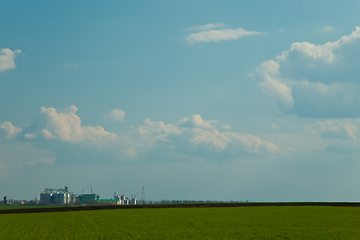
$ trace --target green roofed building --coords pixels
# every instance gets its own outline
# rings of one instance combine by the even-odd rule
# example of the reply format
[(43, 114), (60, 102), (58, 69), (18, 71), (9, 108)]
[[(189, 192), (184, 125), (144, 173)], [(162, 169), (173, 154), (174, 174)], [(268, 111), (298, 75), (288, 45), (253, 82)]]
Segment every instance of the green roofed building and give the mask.
[(93, 194), (82, 194), (76, 197), (76, 203), (80, 205), (96, 205), (97, 203), (98, 198), (99, 200), (99, 195)]

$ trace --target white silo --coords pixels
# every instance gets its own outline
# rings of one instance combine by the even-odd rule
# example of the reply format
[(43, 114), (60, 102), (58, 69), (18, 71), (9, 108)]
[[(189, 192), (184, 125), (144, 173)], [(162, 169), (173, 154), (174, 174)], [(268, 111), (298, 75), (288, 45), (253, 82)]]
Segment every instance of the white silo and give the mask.
[(42, 192), (40, 195), (40, 199), (39, 203), (42, 204), (46, 204), (46, 191)]
[(61, 205), (66, 204), (66, 197), (64, 192), (62, 191), (58, 191), (56, 194), (56, 201), (57, 199), (56, 203)]
[(52, 203), (53, 195), (51, 192), (46, 192), (45, 195), (45, 200), (44, 204), (47, 204), (45, 205), (50, 204)]

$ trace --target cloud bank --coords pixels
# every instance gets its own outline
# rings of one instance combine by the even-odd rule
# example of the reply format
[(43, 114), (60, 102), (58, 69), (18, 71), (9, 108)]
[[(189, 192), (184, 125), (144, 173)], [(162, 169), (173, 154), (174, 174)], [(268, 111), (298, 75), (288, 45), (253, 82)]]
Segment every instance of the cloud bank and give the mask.
[(350, 119), (346, 119), (344, 120), (335, 120), (320, 121), (313, 125), (312, 126), (308, 125), (307, 127), (310, 133), (315, 134), (313, 133), (318, 134), (324, 139), (334, 139), (353, 140), (357, 140), (358, 131), (358, 127), (360, 127), (360, 122), (358, 121), (354, 121)]
[(317, 45), (306, 42), (296, 42), (292, 44), (290, 49), (277, 56), (274, 60), (270, 60), (263, 63), (255, 70), (257, 75), (262, 81), (257, 85), (268, 95), (276, 101), (279, 107), (284, 113), (297, 115), (303, 117), (328, 118), (352, 118), (360, 116), (360, 87), (358, 79), (360, 72), (358, 65), (360, 61), (360, 28), (356, 26), (356, 30), (349, 35), (345, 35), (336, 41)]
[(40, 113), (40, 114), (33, 124), (24, 129), (22, 135), (24, 139), (58, 140), (68, 142), (85, 142), (95, 144), (105, 141), (112, 141), (118, 138), (116, 134), (105, 131), (103, 127), (99, 126), (81, 126), (81, 121), (80, 117), (76, 115), (77, 108), (73, 105), (59, 112), (54, 108), (48, 108), (42, 107)]
[(213, 42), (217, 43), (222, 41), (233, 40), (239, 39), (239, 38), (247, 36), (258, 35), (262, 34), (262, 33), (254, 31), (248, 31), (242, 28), (233, 29), (227, 28), (225, 24), (220, 23), (216, 23), (214, 24), (210, 24), (188, 28), (189, 31), (196, 31), (195, 33), (191, 33), (185, 38), (187, 42), (191, 43), (206, 42)]
[[(230, 132), (231, 127), (227, 125), (220, 127), (228, 131), (222, 132), (216, 129), (216, 120), (204, 120), (199, 113), (189, 117), (184, 117), (174, 124), (166, 124), (161, 121), (144, 120), (142, 125), (124, 135), (119, 135), (107, 131), (101, 126), (82, 126), (80, 117), (76, 114), (77, 108), (73, 105), (63, 110), (42, 107), (38, 116), (33, 123), (22, 130), (14, 126), (9, 122), (5, 122), (1, 127), (8, 138), (16, 138), (27, 143), (34, 144), (38, 147), (48, 147), (59, 157), (64, 156), (69, 157), (78, 155), (93, 158), (92, 154), (103, 156), (102, 159), (114, 159), (111, 161), (149, 161), (160, 156), (164, 158), (201, 158), (206, 160), (235, 159), (245, 155), (253, 155), (274, 154), (280, 152), (280, 147), (271, 142), (249, 134)], [(29, 164), (34, 165), (54, 164), (54, 157), (33, 159)]]

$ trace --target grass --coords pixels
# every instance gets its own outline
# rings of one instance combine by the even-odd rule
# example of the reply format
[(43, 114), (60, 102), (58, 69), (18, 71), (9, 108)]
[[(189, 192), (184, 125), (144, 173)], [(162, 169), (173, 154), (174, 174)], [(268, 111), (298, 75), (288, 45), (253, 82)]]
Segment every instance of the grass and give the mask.
[(360, 208), (352, 207), (325, 207), (303, 206), (287, 207), (264, 207), (210, 208), (177, 208), (155, 209), (126, 209), (68, 212), (33, 213), (29, 214), (0, 214), (0, 235), (2, 239), (318, 239), (360, 239)]
[(39, 208), (46, 208), (63, 207), (61, 206), (51, 206), (35, 205), (0, 205), (0, 211), (3, 210), (18, 209), (22, 209)]

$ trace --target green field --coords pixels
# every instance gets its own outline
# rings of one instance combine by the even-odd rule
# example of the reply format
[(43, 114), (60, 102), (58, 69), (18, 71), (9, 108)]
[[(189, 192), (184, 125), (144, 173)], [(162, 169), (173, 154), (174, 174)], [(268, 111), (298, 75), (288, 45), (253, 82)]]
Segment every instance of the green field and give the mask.
[(184, 208), (146, 209), (125, 209), (86, 211), (15, 214), (0, 214), (0, 239), (7, 239), (360, 239), (360, 208), (354, 207), (315, 207), (311, 206), (299, 207), (285, 206), (287, 207), (260, 207)]
[(0, 212), (1, 210), (18, 209), (23, 209), (40, 208), (48, 208), (53, 207), (51, 208), (58, 207), (62, 207), (60, 206), (51, 206), (35, 205), (0, 205)]

